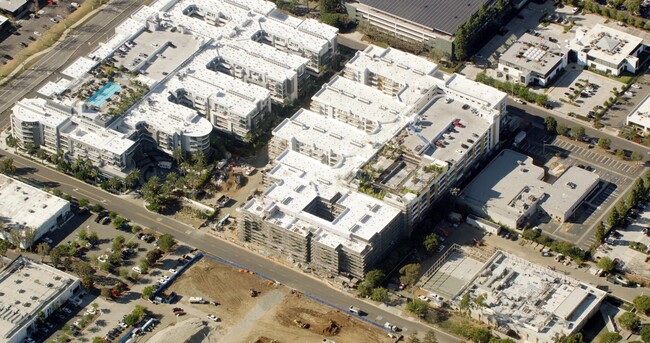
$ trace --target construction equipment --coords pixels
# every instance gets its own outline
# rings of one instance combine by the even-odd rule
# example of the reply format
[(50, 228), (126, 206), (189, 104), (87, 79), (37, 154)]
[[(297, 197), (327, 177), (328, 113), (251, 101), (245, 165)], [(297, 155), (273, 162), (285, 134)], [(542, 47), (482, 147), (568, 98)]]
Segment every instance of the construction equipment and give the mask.
[(298, 319), (295, 319), (294, 322), (297, 326), (304, 329), (308, 329), (309, 328), (309, 324), (305, 323)]
[(249, 293), (251, 297), (255, 297), (260, 293), (255, 290), (251, 288), (250, 290), (249, 288)]

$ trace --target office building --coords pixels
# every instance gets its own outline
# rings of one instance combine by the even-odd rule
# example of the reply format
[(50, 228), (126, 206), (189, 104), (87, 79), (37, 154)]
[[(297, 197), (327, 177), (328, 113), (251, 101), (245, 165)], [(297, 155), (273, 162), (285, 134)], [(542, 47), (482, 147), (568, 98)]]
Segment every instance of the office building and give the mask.
[(506, 80), (526, 84), (524, 85), (533, 84), (546, 87), (561, 74), (566, 67), (568, 58), (567, 51), (554, 39), (540, 35), (533, 35), (525, 32), (518, 40), (513, 43), (508, 50), (499, 57), (498, 70), (506, 74)]
[(17, 245), (16, 239), (20, 239), (21, 248), (26, 249), (48, 232), (58, 229), (62, 225), (72, 216), (70, 202), (41, 190), (25, 183), (4, 175), (0, 175), (0, 213), (3, 230), (0, 234), (0, 239), (7, 240)]
[(23, 256), (19, 256), (0, 271), (0, 330), (1, 341), (8, 343), (23, 343), (36, 328), (36, 324), (41, 318), (46, 319), (57, 309), (81, 290), (79, 278), (42, 263), (38, 263)]

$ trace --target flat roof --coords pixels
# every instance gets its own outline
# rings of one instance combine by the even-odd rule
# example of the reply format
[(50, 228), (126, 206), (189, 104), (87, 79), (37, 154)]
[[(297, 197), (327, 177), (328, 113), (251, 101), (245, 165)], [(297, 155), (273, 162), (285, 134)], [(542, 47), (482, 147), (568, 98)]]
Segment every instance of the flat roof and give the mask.
[(445, 87), (469, 97), (474, 103), (482, 103), (487, 109), (497, 109), (496, 106), (502, 102), (507, 96), (507, 94), (493, 87), (471, 80), (464, 76), (459, 74), (452, 74), (445, 82)]
[(628, 122), (631, 122), (638, 125), (648, 128), (650, 128), (650, 97), (646, 97), (646, 98), (634, 111), (629, 114), (627, 118)]
[(23, 256), (19, 256), (0, 272), (0, 317), (0, 336), (5, 342), (10, 340), (20, 329), (33, 321), (41, 310), (47, 307), (58, 298), (59, 294), (68, 290), (80, 279), (76, 277), (44, 264), (38, 263)]
[[(483, 294), (487, 297), (483, 305), (478, 309), (485, 321), (496, 324), (498, 330), (514, 330), (522, 337), (533, 336), (529, 339), (543, 342), (550, 341), (558, 334), (570, 335), (578, 331), (606, 296), (606, 292), (578, 280), (502, 251), (497, 251), (485, 264), (482, 270), (466, 288), (474, 298)], [(460, 301), (460, 293), (454, 301)]]
[[(274, 184), (267, 189), (262, 200), (256, 198), (245, 205), (245, 209), (261, 217), (268, 213), (265, 219), (274, 224), (305, 235), (312, 231), (315, 241), (335, 249), (340, 245), (356, 252), (362, 252), (369, 247), (370, 240), (401, 214), (399, 210), (367, 195), (347, 189), (332, 178), (332, 174), (338, 173), (335, 168), (315, 162), (312, 158), (294, 151), (287, 150), (276, 158), (277, 165), (269, 172), (271, 177), (282, 181)], [(304, 209), (317, 197), (329, 200), (335, 198), (334, 202), (345, 209), (330, 222), (308, 212)]]
[(570, 167), (552, 184), (543, 181), (544, 169), (534, 165), (532, 158), (509, 149), (505, 149), (486, 166), (470, 183), (462, 192), (460, 196), (463, 201), (486, 209), (488, 214), (492, 211), (520, 216), (529, 207), (538, 203), (547, 212), (553, 214), (565, 214), (577, 204), (599, 181), (599, 175), (576, 167)]
[(13, 14), (13, 13), (28, 2), (27, 0), (0, 0), (0, 10), (4, 10)]
[(4, 175), (0, 175), (0, 209), (1, 221), (8, 225), (17, 224), (31, 227), (38, 230), (53, 217), (70, 206), (70, 202), (22, 182)]
[(100, 127), (93, 127), (89, 125), (80, 124), (69, 130), (69, 138), (97, 148), (111, 153), (120, 156), (129, 151), (136, 143), (136, 142), (126, 137), (125, 134), (119, 132), (111, 129)]
[(574, 50), (581, 51), (586, 51), (588, 55), (598, 59), (619, 65), (622, 61), (631, 56), (634, 51), (639, 45), (643, 43), (643, 39), (641, 38), (613, 28), (599, 24), (597, 24), (589, 30), (580, 29), (576, 31), (576, 39), (571, 41), (571, 45)]
[(84, 56), (80, 57), (67, 67), (62, 73), (64, 75), (74, 79), (79, 79), (87, 73), (100, 62)]
[(427, 0), (403, 0), (399, 1), (389, 0), (358, 0), (361, 4), (369, 6), (411, 22), (443, 32), (449, 35), (454, 35), (458, 26), (468, 21), (479, 9), (483, 4), (488, 5), (494, 0), (438, 0), (434, 2)]
[(438, 71), (438, 66), (434, 63), (420, 57), (391, 48), (384, 48), (373, 45), (369, 45), (365, 50), (357, 52), (346, 65), (346, 69), (353, 70), (358, 73), (363, 77), (368, 72), (382, 76), (399, 84), (400, 90), (397, 97), (398, 100), (407, 104), (411, 105), (420, 100), (425, 92), (438, 85), (439, 81), (434, 78), (434, 74)]
[(0, 26), (1, 26), (6, 22), (8, 21), (8, 18), (2, 15), (0, 15)]
[[(490, 162), (463, 190), (460, 197), (463, 201), (485, 208), (487, 213), (494, 211), (508, 215), (514, 215), (519, 216), (524, 213), (528, 206), (533, 205), (543, 197), (545, 190), (551, 186), (541, 180), (544, 175), (544, 169), (534, 165), (532, 158), (509, 149), (505, 149)], [(532, 202), (530, 197), (535, 197)]]
[(13, 116), (22, 121), (29, 122), (39, 122), (49, 127), (57, 127), (63, 124), (69, 120), (71, 115), (70, 113), (66, 113), (58, 109), (48, 105), (48, 100), (39, 98), (24, 98), (15, 103), (12, 109)]
[(499, 63), (508, 63), (528, 71), (533, 71), (542, 75), (547, 75), (554, 70), (554, 69), (563, 58), (566, 49), (562, 48), (560, 44), (551, 42), (544, 36), (536, 36), (525, 32), (521, 37), (512, 44), (508, 50), (499, 57)]
[(407, 135), (405, 139), (404, 145), (417, 153), (431, 158), (437, 161), (450, 162), (458, 161), (475, 145), (483, 143), (482, 139), (492, 124), (492, 120), (488, 120), (485, 116), (491, 117), (489, 114), (473, 113), (471, 109), (463, 109), (464, 103), (457, 100), (449, 102), (444, 94), (433, 99), (420, 113), (415, 121), (406, 128)]

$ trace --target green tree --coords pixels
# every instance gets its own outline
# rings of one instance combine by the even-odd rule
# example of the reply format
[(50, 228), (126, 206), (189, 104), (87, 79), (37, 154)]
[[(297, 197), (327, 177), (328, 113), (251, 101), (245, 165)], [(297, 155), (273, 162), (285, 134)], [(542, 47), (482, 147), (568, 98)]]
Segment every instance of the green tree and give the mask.
[(120, 216), (117, 216), (117, 217), (113, 219), (113, 226), (117, 229), (119, 230), (122, 229), (127, 222), (128, 221), (124, 218)]
[(616, 343), (622, 340), (622, 336), (618, 333), (614, 332), (606, 332), (608, 333), (601, 334), (598, 338), (598, 342), (601, 343)]
[(633, 313), (629, 312), (625, 312), (617, 318), (617, 321), (621, 327), (625, 329), (630, 330), (639, 325), (640, 323), (640, 319)]
[(41, 264), (44, 260), (45, 256), (47, 256), (49, 253), (51, 249), (50, 245), (46, 242), (41, 242), (36, 246), (37, 253), (41, 258)]
[(0, 160), (0, 173), (8, 175), (14, 175), (16, 172), (16, 167), (14, 163), (14, 159), (10, 157), (6, 157)]
[(95, 204), (94, 206), (93, 204), (92, 211), (98, 213), (102, 211), (104, 209), (102, 205), (100, 204)]
[(557, 134), (561, 135), (566, 136), (569, 131), (569, 128), (563, 123), (558, 123), (556, 127), (556, 130)]
[(600, 139), (599, 137), (598, 143), (597, 143), (600, 148), (606, 149), (606, 150), (610, 148), (611, 144), (611, 139), (603, 137), (601, 137)]
[(136, 186), (139, 181), (141, 174), (140, 170), (137, 168), (134, 169), (128, 173), (124, 180), (125, 184), (128, 188), (132, 188)]
[(644, 325), (641, 329), (639, 333), (644, 343), (650, 343), (650, 325)]
[(491, 335), (489, 330), (481, 327), (472, 330), (471, 335), (473, 342), (478, 343), (489, 343), (489, 342)]
[(551, 116), (547, 116), (544, 120), (546, 131), (550, 133), (555, 132), (556, 132), (557, 124), (557, 123), (556, 119)]
[(80, 208), (85, 209), (86, 209), (89, 204), (89, 200), (86, 198), (81, 198), (78, 200), (78, 204)]
[(633, 301), (634, 305), (638, 312), (646, 314), (650, 309), (650, 296), (645, 295), (641, 295), (636, 297), (635, 297)]
[(606, 272), (611, 272), (615, 267), (613, 261), (608, 257), (603, 257), (598, 261), (597, 265), (599, 268)]
[(171, 249), (176, 243), (176, 242), (172, 235), (166, 234), (160, 237), (158, 241), (158, 247), (162, 250), (166, 252), (170, 251)]
[(406, 307), (407, 311), (417, 315), (420, 317), (424, 317), (428, 312), (430, 308), (430, 306), (428, 302), (423, 301), (419, 299), (414, 299), (414, 300), (408, 303)]
[(419, 277), (420, 269), (420, 263), (414, 263), (403, 266), (399, 271), (400, 273), (400, 282), (408, 285), (412, 285), (416, 282)]
[(53, 266), (56, 267), (60, 264), (62, 255), (61, 252), (61, 250), (57, 248), (53, 249), (52, 248), (49, 255), (50, 259), (50, 260)]
[(423, 246), (426, 252), (430, 254), (435, 252), (438, 248), (439, 246), (439, 242), (437, 234), (433, 233), (430, 233), (425, 237), (423, 242)]
[(383, 270), (377, 269), (373, 269), (375, 270), (370, 270), (365, 276), (364, 282), (368, 285), (373, 288), (378, 286), (380, 283), (385, 277), (385, 273)]
[(630, 159), (638, 163), (643, 159), (643, 155), (639, 152), (637, 151), (633, 151), (631, 154)]
[(10, 243), (6, 240), (0, 240), (0, 256), (6, 256), (6, 254), (10, 247)]
[(374, 288), (367, 284), (368, 283), (362, 282), (357, 288), (357, 294), (361, 297), (365, 298), (370, 296), (372, 293), (373, 289)]
[(382, 287), (378, 287), (373, 290), (371, 295), (370, 298), (375, 301), (380, 302), (386, 302), (388, 299), (388, 290)]
[(155, 291), (155, 287), (154, 287), (150, 285), (148, 286), (146, 286), (142, 291), (142, 297), (145, 299), (150, 299), (153, 295)]
[(109, 288), (104, 287), (104, 288), (101, 289), (100, 294), (103, 298), (108, 299), (112, 298), (111, 297), (111, 292)]
[(581, 140), (585, 135), (585, 128), (581, 126), (576, 126), (571, 129), (571, 135), (574, 140)]
[(625, 151), (622, 149), (616, 149), (615, 154), (616, 152), (616, 156), (622, 159), (626, 158), (625, 157)]
[(596, 230), (594, 234), (596, 241), (597, 244), (600, 244), (604, 240), (606, 235), (606, 231), (602, 221), (598, 221), (600, 222), (597, 225)]
[(620, 222), (621, 218), (618, 209), (614, 206), (608, 216), (607, 221), (609, 228), (612, 228), (616, 226)]

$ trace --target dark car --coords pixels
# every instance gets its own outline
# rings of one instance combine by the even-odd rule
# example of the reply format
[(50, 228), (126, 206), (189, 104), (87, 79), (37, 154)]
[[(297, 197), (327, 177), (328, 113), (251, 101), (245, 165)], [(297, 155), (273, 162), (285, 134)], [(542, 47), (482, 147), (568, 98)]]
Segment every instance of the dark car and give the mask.
[(36, 41), (36, 38), (32, 36), (28, 37), (28, 39), (32, 41)]
[(28, 44), (24, 42), (21, 42), (20, 45), (24, 47), (28, 47)]

